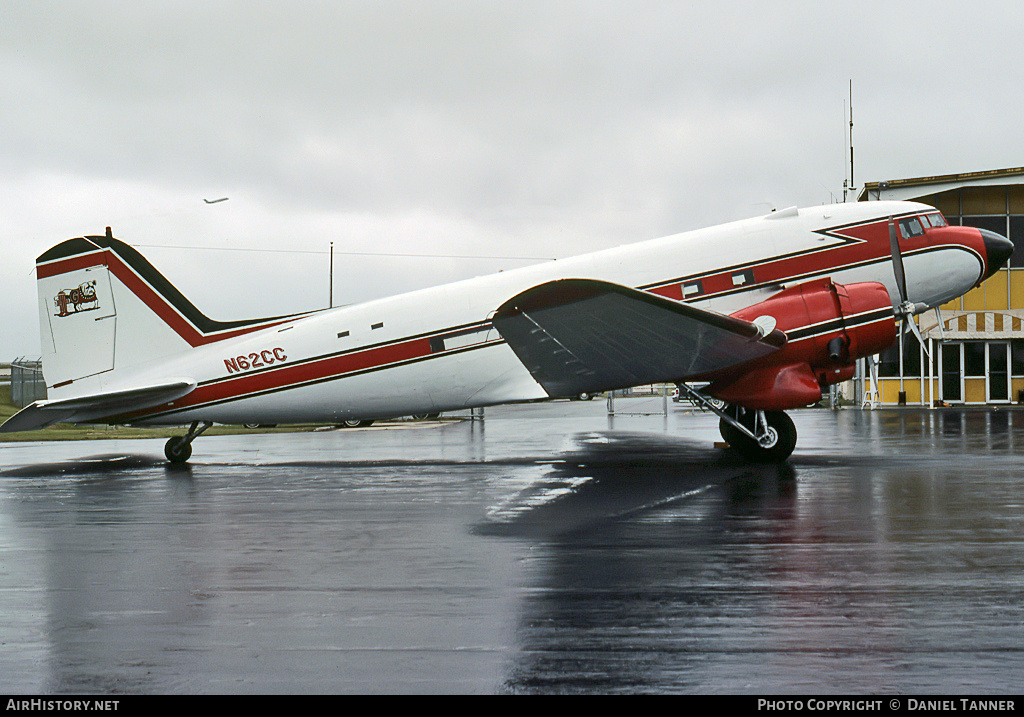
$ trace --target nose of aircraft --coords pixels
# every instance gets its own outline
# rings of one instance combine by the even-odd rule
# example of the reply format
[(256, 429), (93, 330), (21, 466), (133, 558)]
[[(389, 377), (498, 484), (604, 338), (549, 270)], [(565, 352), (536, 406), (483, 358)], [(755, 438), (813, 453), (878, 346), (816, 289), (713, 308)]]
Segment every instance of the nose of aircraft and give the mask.
[(986, 252), (986, 272), (984, 278), (986, 279), (993, 275), (1010, 257), (1013, 253), (1014, 247), (1013, 243), (1003, 236), (991, 231), (980, 229), (983, 239)]

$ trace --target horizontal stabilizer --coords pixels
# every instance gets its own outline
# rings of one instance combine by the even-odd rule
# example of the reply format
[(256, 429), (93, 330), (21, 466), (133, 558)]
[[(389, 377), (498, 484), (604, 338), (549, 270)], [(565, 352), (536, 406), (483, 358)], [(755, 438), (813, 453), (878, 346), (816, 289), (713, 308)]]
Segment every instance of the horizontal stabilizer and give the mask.
[(564, 279), (541, 284), (513, 297), (498, 309), (491, 322), (550, 397), (562, 397), (660, 382), (677, 381), (728, 368), (776, 351), (786, 343), (786, 335), (771, 324), (762, 325), (713, 312), (639, 290), (607, 282), (581, 279)]
[(196, 388), (196, 381), (189, 379), (173, 379), (163, 383), (106, 393), (52, 400), (41, 400), (29, 405), (7, 420), (0, 428), (0, 433), (15, 432), (40, 429), (61, 422), (91, 422), (107, 417), (162, 404), (186, 395)]

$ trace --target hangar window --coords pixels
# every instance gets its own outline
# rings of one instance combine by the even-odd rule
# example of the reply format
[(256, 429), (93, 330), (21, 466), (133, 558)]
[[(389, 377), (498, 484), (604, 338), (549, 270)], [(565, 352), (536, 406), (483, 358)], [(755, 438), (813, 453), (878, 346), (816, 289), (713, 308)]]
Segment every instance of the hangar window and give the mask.
[(919, 377), (921, 373), (921, 348), (915, 336), (909, 332), (904, 334), (901, 340), (880, 354), (878, 360), (878, 376), (891, 378), (902, 377)]
[(1002, 216), (966, 216), (962, 217), (962, 224), (965, 226), (970, 226), (994, 232), (1003, 236), (1007, 236), (1007, 218), (1005, 214)]
[(963, 341), (964, 351), (964, 375), (970, 377), (984, 377), (986, 374), (985, 361), (985, 341)]
[(1014, 377), (1024, 376), (1024, 339), (1011, 339), (1010, 343), (1011, 347), (1011, 372)]
[(922, 348), (920, 344), (912, 333), (908, 332), (903, 334), (902, 342), (903, 346), (902, 366), (903, 370), (903, 376), (908, 377), (921, 376), (922, 358)]
[(1024, 267), (1024, 216), (1018, 215), (1012, 215), (1009, 220), (1009, 233), (1007, 237), (1014, 245), (1014, 250), (1009, 263), (1010, 266), (1015, 268)]
[(899, 344), (895, 344), (879, 354), (877, 365), (878, 369), (878, 375), (881, 377), (900, 377), (900, 349)]

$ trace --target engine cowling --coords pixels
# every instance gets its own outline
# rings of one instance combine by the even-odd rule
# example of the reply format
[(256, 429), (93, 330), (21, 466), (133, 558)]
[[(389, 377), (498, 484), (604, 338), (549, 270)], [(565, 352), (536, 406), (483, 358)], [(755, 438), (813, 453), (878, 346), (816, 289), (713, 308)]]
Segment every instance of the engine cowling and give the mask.
[(856, 359), (884, 351), (896, 341), (897, 330), (890, 297), (882, 283), (869, 282), (840, 285), (827, 279), (809, 281), (781, 292), (760, 303), (735, 312), (732, 316), (750, 321), (769, 315), (787, 336), (787, 344), (777, 352), (753, 365), (749, 364), (709, 378), (712, 383), (704, 392), (732, 404), (759, 410), (783, 410), (810, 405), (820, 400), (824, 387), (853, 378)]

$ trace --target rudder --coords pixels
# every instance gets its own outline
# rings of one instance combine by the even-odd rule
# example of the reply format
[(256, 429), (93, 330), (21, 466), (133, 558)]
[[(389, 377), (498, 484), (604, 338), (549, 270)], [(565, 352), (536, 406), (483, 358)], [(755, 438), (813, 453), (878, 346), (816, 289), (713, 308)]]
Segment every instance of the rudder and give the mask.
[(37, 260), (37, 285), (43, 366), (48, 388), (58, 387), (69, 382), (111, 370), (115, 363), (115, 343), (117, 316), (110, 273), (104, 249), (86, 237), (67, 241), (53, 248)]

